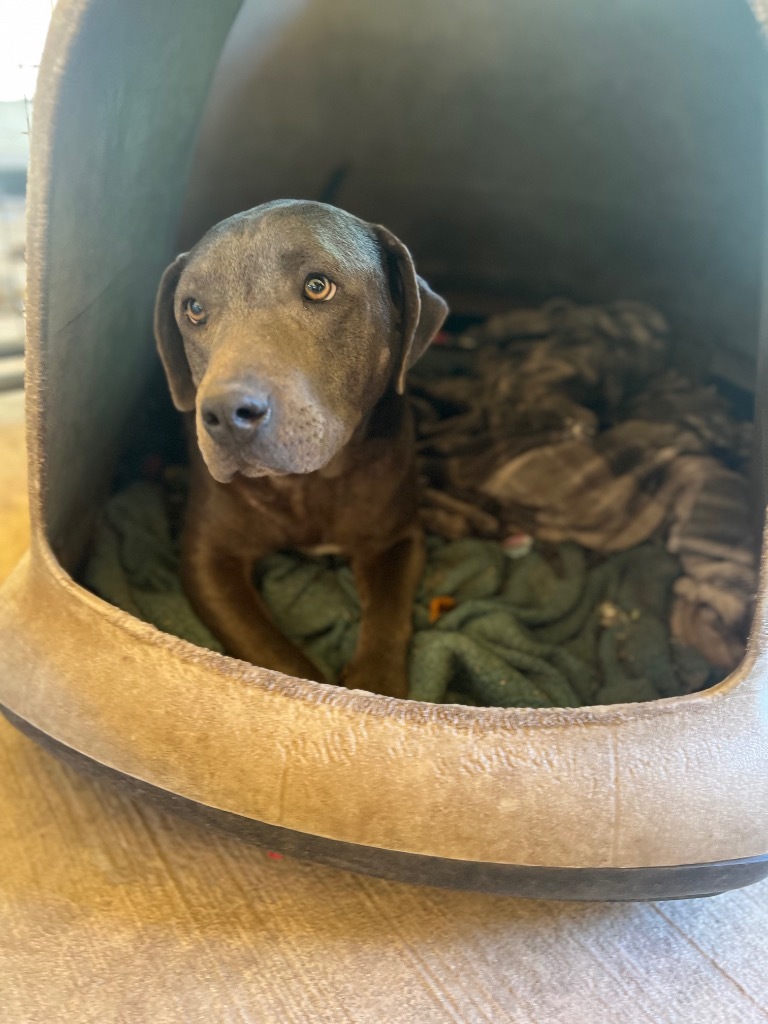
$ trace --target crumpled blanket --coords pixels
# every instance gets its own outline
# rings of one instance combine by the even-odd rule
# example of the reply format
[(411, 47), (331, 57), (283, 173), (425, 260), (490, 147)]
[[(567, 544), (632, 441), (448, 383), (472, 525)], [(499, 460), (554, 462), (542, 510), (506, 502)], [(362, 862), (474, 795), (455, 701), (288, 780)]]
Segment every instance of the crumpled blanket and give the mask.
[(723, 669), (732, 670), (741, 659), (756, 588), (755, 543), (745, 471), (750, 454), (751, 424), (731, 416), (726, 402), (714, 387), (698, 384), (670, 361), (667, 324), (655, 310), (628, 301), (602, 307), (581, 307), (558, 300), (536, 310), (518, 310), (492, 318), (432, 352), (415, 369), (415, 404), (425, 499), (422, 515), (427, 530), (449, 539), (473, 536), (499, 539), (525, 532), (552, 545), (572, 541), (600, 553), (625, 551), (652, 538), (661, 539), (683, 564), (671, 615), (672, 635)]
[[(535, 546), (527, 553), (511, 558), (497, 542), (468, 537), (454, 542), (430, 537), (427, 568), (414, 609), (414, 635), (410, 659), (411, 699), (502, 706), (558, 707), (651, 700), (697, 690), (722, 678), (696, 650), (669, 637), (668, 618), (681, 565), (661, 544), (652, 542), (605, 557), (594, 557), (572, 541), (549, 547)], [(137, 481), (111, 497), (99, 518), (84, 575), (85, 584), (106, 600), (169, 633), (217, 651), (220, 645), (195, 615), (182, 590), (178, 569), (179, 512), (184, 500), (184, 473), (167, 471), (162, 482)], [(305, 650), (332, 683), (353, 652), (359, 626), (360, 610), (350, 569), (338, 559), (283, 553), (266, 558), (257, 568), (256, 580), (280, 628)], [(453, 598), (454, 606), (434, 621), (432, 598)]]

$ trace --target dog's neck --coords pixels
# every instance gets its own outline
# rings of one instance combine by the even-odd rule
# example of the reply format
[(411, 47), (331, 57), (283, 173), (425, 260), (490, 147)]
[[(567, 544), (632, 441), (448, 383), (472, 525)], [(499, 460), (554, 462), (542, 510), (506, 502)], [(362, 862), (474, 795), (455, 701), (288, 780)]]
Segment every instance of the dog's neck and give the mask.
[(326, 466), (316, 472), (321, 477), (330, 479), (342, 476), (354, 462), (358, 462), (363, 448), (371, 441), (380, 440), (390, 441), (401, 433), (409, 409), (407, 397), (399, 394), (390, 386), (375, 405), (361, 421), (347, 444)]

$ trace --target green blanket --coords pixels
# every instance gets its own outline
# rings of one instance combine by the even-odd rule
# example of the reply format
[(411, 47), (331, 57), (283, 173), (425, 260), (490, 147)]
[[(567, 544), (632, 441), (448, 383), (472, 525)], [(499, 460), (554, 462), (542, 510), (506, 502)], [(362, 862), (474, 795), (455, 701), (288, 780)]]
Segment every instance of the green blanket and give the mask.
[[(649, 542), (629, 551), (598, 560), (573, 543), (510, 558), (496, 542), (471, 539), (449, 542), (429, 537), (427, 569), (414, 608), (414, 632), (410, 661), (410, 697), (417, 700), (487, 705), (544, 707), (654, 700), (713, 684), (719, 678), (697, 652), (670, 642), (667, 625), (671, 585), (680, 572), (679, 563), (659, 544)], [(182, 590), (178, 572), (178, 513), (183, 500), (183, 476), (170, 474), (168, 486), (141, 481), (112, 496), (102, 512), (84, 575), (84, 584), (106, 600), (166, 632), (218, 651), (218, 642), (194, 614)], [(361, 615), (350, 569), (341, 560), (284, 553), (269, 557), (257, 568), (257, 581), (279, 627), (303, 649), (332, 683), (354, 649)], [(430, 625), (429, 601), (438, 595), (454, 597), (456, 605)]]

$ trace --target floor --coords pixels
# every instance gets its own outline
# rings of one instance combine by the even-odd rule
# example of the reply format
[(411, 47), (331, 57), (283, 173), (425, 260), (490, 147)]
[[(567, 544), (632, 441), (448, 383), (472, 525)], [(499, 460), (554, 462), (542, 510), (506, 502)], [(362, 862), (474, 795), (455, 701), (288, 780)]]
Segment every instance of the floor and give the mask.
[[(409, 886), (366, 878), (275, 856), (162, 813), (106, 784), (80, 777), (0, 720), (0, 1018), (3, 1024), (336, 1024), (585, 1024), (755, 1024), (768, 1021), (768, 882), (710, 899), (640, 905), (535, 902)], [(20, 395), (0, 395), (0, 574), (5, 574), (27, 545)]]

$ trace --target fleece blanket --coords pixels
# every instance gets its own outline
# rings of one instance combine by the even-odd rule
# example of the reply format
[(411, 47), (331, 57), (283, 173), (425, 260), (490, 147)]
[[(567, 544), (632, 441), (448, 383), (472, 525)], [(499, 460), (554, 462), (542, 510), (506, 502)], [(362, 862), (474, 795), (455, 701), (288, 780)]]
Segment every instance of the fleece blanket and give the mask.
[[(410, 656), (410, 699), (499, 706), (558, 707), (652, 700), (684, 693), (713, 684), (720, 677), (697, 650), (670, 639), (668, 623), (674, 582), (681, 574), (680, 564), (660, 542), (650, 541), (628, 550), (602, 557), (571, 542), (506, 550), (498, 542), (469, 537), (451, 541), (430, 535), (426, 570), (413, 610), (414, 632)], [(171, 468), (160, 482), (136, 481), (112, 496), (101, 513), (83, 578), (86, 585), (104, 599), (164, 631), (215, 651), (221, 646), (194, 613), (183, 592), (179, 576), (179, 526), (185, 491), (184, 471)], [(257, 567), (255, 579), (279, 627), (316, 663), (331, 684), (354, 650), (361, 612), (349, 566), (338, 558), (282, 553), (267, 558)]]

